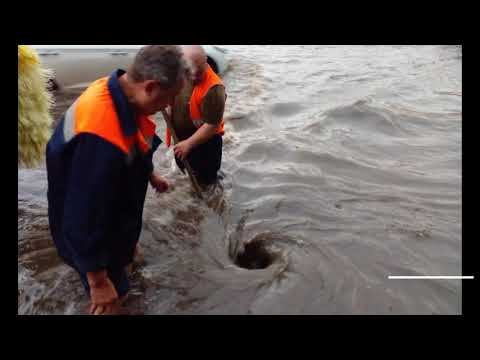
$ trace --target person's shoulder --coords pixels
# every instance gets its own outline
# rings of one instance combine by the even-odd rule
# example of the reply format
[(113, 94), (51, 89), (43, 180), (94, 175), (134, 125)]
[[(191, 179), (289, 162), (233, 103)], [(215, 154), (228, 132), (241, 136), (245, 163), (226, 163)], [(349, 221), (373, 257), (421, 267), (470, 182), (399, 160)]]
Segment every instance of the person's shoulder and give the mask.
[(216, 102), (224, 102), (225, 100), (225, 86), (222, 84), (216, 84), (209, 89), (206, 95), (206, 98), (208, 98)]
[(202, 112), (204, 115), (204, 121), (210, 124), (218, 124), (221, 120), (223, 116), (225, 105), (225, 93), (223, 85), (216, 85), (210, 89), (204, 99), (202, 105)]
[(91, 83), (79, 97), (83, 102), (87, 101), (98, 106), (100, 104), (105, 105), (109, 105), (112, 103), (111, 99), (111, 95), (108, 86), (108, 77), (103, 77)]

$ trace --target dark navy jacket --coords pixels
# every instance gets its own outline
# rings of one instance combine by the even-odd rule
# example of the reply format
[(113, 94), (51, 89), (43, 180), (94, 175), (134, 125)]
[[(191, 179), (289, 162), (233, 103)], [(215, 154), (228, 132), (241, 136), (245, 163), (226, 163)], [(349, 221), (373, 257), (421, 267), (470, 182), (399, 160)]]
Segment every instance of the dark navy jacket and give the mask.
[[(47, 164), (49, 220), (51, 233), (59, 254), (66, 263), (83, 273), (107, 269), (121, 268), (130, 263), (141, 231), (143, 210), (149, 177), (153, 170), (152, 155), (162, 141), (155, 134), (151, 145), (151, 149), (146, 155), (137, 150), (134, 159), (126, 162), (126, 155), (116, 146), (102, 137), (89, 133), (80, 133), (69, 139), (65, 138), (66, 115), (64, 113), (47, 146), (46, 155)], [(108, 90), (111, 95), (124, 136), (131, 136), (136, 133), (137, 127), (133, 112), (119, 84), (118, 78), (125, 72), (117, 69), (108, 80)]]

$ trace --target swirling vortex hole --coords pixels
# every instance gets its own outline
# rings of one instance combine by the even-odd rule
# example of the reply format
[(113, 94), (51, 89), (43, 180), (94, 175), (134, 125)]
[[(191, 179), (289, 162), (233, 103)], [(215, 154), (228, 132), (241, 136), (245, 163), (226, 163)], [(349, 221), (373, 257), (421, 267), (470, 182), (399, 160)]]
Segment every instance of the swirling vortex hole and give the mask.
[(251, 241), (246, 243), (243, 250), (236, 255), (234, 259), (234, 263), (238, 266), (249, 270), (264, 269), (271, 265), (274, 261), (274, 257), (265, 247), (262, 241)]

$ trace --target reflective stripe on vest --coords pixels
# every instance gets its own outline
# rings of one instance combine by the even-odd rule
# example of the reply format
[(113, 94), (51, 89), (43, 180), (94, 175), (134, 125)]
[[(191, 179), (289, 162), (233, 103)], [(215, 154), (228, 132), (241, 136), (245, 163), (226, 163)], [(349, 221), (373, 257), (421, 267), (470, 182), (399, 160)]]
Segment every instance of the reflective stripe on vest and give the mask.
[(64, 140), (67, 144), (75, 135), (75, 130), (74, 132), (75, 122), (75, 113), (77, 102), (76, 100), (68, 109), (65, 115), (63, 127), (63, 129)]
[[(197, 129), (203, 125), (203, 117), (201, 111), (201, 105), (205, 96), (212, 87), (218, 85), (223, 85), (223, 83), (219, 76), (215, 73), (211, 67), (207, 63), (207, 68), (202, 83), (194, 87), (190, 101), (189, 110), (191, 119), (194, 125)], [(219, 125), (217, 130), (217, 134), (224, 136), (224, 121), (222, 117)], [(166, 131), (166, 146), (169, 147), (171, 143), (171, 135), (169, 130), (167, 126)]]

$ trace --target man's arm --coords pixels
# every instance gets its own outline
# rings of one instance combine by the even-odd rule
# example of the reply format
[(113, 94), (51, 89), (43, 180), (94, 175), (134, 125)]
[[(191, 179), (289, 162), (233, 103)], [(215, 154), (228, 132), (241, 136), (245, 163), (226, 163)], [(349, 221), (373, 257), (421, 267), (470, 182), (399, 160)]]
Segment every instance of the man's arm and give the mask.
[(204, 123), (187, 141), (189, 142), (192, 149), (201, 144), (205, 143), (217, 133), (218, 125), (213, 125), (208, 123)]

